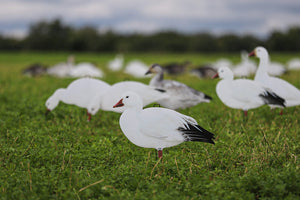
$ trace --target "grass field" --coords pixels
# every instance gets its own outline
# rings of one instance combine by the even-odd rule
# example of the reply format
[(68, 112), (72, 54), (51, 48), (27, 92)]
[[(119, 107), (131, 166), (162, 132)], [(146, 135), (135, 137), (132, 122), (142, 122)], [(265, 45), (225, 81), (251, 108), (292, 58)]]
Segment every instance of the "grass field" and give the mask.
[[(164, 199), (300, 199), (300, 175), (299, 171), (300, 135), (300, 106), (284, 109), (284, 115), (280, 116), (278, 110), (270, 111), (269, 107), (265, 106), (249, 111), (248, 118), (244, 117), (242, 111), (226, 108), (216, 96), (215, 89), (218, 80), (201, 80), (188, 74), (174, 78), (212, 96), (214, 100), (208, 104), (202, 104), (179, 111), (195, 118), (202, 126), (216, 135), (215, 145), (205, 143), (187, 142), (174, 147), (165, 149), (163, 161), (159, 162), (156, 155), (156, 150), (137, 147), (128, 141), (119, 128), (119, 113), (99, 111), (90, 122), (86, 122), (86, 110), (62, 103), (46, 117), (44, 101), (58, 88), (65, 87), (74, 79), (62, 79), (46, 76), (32, 78), (24, 76), (20, 73), (27, 65), (37, 62), (50, 65), (66, 60), (68, 53), (0, 53), (0, 199)], [(190, 60), (196, 64), (215, 60), (224, 55), (218, 54), (125, 54), (126, 62), (137, 57), (148, 64)], [(136, 80), (125, 74), (109, 72), (106, 68), (106, 63), (113, 58), (113, 54), (75, 54), (77, 62), (86, 61), (93, 62), (105, 71), (106, 76), (103, 80), (111, 84), (125, 80)], [(300, 89), (300, 71), (287, 73), (282, 77)], [(274, 54), (271, 59), (284, 63), (297, 54)], [(225, 55), (236, 64), (240, 58), (239, 54)], [(150, 79), (140, 79), (141, 82), (148, 83)]]

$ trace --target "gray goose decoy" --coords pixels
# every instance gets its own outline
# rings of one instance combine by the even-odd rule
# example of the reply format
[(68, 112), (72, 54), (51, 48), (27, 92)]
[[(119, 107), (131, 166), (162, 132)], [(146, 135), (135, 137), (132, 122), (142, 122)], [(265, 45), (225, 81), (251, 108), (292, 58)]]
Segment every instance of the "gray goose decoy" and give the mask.
[(158, 103), (164, 107), (176, 110), (176, 109), (183, 108), (191, 107), (203, 102), (209, 102), (212, 98), (202, 92), (196, 90), (182, 83), (176, 81), (170, 80), (164, 80), (164, 74), (163, 70), (161, 66), (157, 64), (153, 64), (150, 68), (146, 73), (146, 74), (150, 74), (152, 73), (156, 74), (151, 80), (149, 84), (151, 86), (164, 90), (169, 94), (170, 98), (159, 101)]

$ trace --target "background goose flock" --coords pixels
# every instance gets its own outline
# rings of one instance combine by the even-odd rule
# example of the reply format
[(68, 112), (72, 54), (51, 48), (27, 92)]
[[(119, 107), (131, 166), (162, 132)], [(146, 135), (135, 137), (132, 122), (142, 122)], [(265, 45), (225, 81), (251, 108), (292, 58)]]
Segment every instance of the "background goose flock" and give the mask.
[[(171, 110), (183, 109), (195, 106), (200, 103), (209, 103), (213, 99), (208, 95), (194, 89), (178, 81), (164, 79), (164, 69), (158, 64), (154, 64), (147, 70), (146, 66), (138, 61), (131, 61), (125, 69), (124, 73), (130, 73), (135, 77), (139, 77), (151, 74), (155, 74), (148, 86), (140, 82), (130, 81), (119, 82), (111, 85), (100, 80), (91, 78), (82, 78), (74, 81), (65, 89), (57, 89), (54, 93), (46, 102), (47, 111), (53, 110), (58, 104), (61, 101), (67, 104), (73, 104), (87, 109), (88, 117), (89, 122), (91, 118), (91, 114), (95, 115), (99, 109), (106, 111), (121, 112), (120, 125), (123, 132), (131, 142), (139, 146), (149, 148), (156, 148), (159, 153), (159, 157), (162, 157), (162, 149), (179, 144), (184, 141), (202, 141), (214, 144), (214, 135), (201, 127), (197, 123), (193, 118), (183, 115)], [(270, 61), (267, 50), (263, 47), (257, 47), (248, 56), (257, 56), (260, 60), (258, 68), (256, 72), (254, 80), (246, 79), (234, 79), (234, 74), (241, 76), (248, 76), (254, 73), (254, 63), (249, 61), (244, 52), (242, 52), (242, 64), (235, 67), (233, 72), (229, 67), (232, 64), (223, 59), (218, 61), (216, 65), (218, 70), (214, 77), (219, 77), (222, 79), (216, 86), (216, 92), (221, 101), (227, 106), (231, 108), (243, 110), (246, 117), (249, 110), (267, 104), (272, 108), (277, 107), (282, 108), (292, 106), (296, 106), (300, 104), (300, 90), (282, 79), (270, 76), (268, 73), (273, 66)], [(109, 69), (114, 71), (122, 69), (123, 56), (118, 55), (115, 59), (109, 63)], [(166, 108), (155, 108), (142, 110), (143, 107), (155, 102)], [(171, 71), (172, 66), (177, 69), (179, 65), (168, 65), (167, 71)], [(65, 68), (71, 64), (69, 63), (61, 68), (64, 73)], [(183, 72), (186, 64), (180, 66)], [(58, 70), (58, 65), (53, 68)], [(247, 73), (240, 73), (244, 70)]]
[[(40, 65), (34, 65), (23, 71), (25, 76), (20, 73), (25, 64), (34, 63), (38, 63), (34, 56), (25, 54), (20, 60), (7, 61), (5, 66), (12, 66), (14, 62), (16, 67), (2, 69), (0, 76), (0, 93), (2, 116), (0, 120), (1, 131), (0, 174), (0, 195), (9, 193), (8, 199), (27, 198), (12, 186), (16, 183), (26, 192), (47, 198), (76, 199), (110, 198), (115, 199), (142, 199), (146, 196), (166, 199), (170, 197), (202, 199), (215, 199), (216, 191), (221, 193), (216, 197), (223, 197), (226, 191), (226, 198), (243, 196), (247, 199), (267, 197), (271, 190), (276, 197), (297, 197), (299, 175), (298, 171), (299, 115), (299, 70), (286, 68), (285, 73), (277, 77), (268, 73), (270, 61), (288, 61), (291, 55), (283, 54), (268, 55), (267, 50), (261, 46), (248, 51), (251, 57), (246, 57), (244, 51), (241, 60), (239, 53), (225, 54), (229, 61), (219, 60), (220, 65), (214, 66), (220, 55), (168, 54), (164, 55), (148, 54), (105, 55), (77, 53), (71, 68), (80, 63), (93, 63), (95, 67), (103, 72), (102, 78), (82, 73), (80, 78), (74, 78), (69, 71), (65, 77), (47, 73), (59, 61), (67, 58), (68, 54), (60, 55), (45, 54), (38, 59), (45, 61)], [(142, 63), (144, 67), (130, 67), (134, 73), (128, 73), (127, 66), (131, 63)], [(243, 63), (253, 63), (256, 69), (250, 73)], [(246, 73), (234, 74), (235, 69), (245, 69)], [(291, 59), (294, 68), (298, 63)], [(220, 79), (212, 79), (217, 73)]]

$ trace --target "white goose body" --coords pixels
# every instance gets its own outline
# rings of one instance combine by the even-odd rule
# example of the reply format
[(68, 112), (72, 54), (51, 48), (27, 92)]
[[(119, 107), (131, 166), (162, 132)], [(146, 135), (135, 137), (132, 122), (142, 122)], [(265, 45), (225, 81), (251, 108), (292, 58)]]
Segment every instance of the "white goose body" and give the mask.
[(136, 93), (142, 98), (143, 106), (156, 102), (162, 99), (165, 99), (169, 97), (167, 93), (163, 90), (158, 89), (154, 88), (142, 83), (133, 81), (122, 81), (124, 82), (119, 82), (113, 85), (105, 92), (101, 98), (101, 102), (100, 107), (102, 110), (109, 111), (119, 112), (119, 113), (124, 111), (124, 107), (113, 108), (114, 103), (119, 100), (120, 100), (122, 94), (127, 91), (132, 91)]
[(235, 77), (247, 77), (255, 73), (256, 69), (256, 67), (255, 63), (248, 58), (248, 53), (244, 51), (241, 52), (241, 56), (242, 62), (235, 66), (234, 67), (232, 71), (233, 71)]
[(147, 72), (148, 68), (146, 64), (138, 60), (136, 60), (129, 62), (126, 66), (124, 72), (133, 76), (137, 78), (144, 78), (145, 73)]
[(62, 78), (67, 77), (68, 77), (71, 70), (73, 69), (74, 65), (74, 56), (69, 56), (67, 62), (65, 63), (59, 63), (47, 69), (47, 74), (58, 77)]
[(83, 62), (78, 64), (71, 69), (69, 73), (69, 76), (74, 77), (87, 77), (85, 76), (91, 77), (95, 77), (102, 78), (104, 75), (104, 73), (98, 68), (94, 65), (90, 63)]
[(233, 73), (229, 68), (225, 67), (221, 67), (218, 71), (219, 77), (223, 79), (217, 83), (216, 90), (217, 94), (221, 101), (227, 106), (236, 109), (241, 109), (247, 111), (250, 109), (256, 108), (265, 104), (268, 104), (284, 106), (284, 100), (278, 96), (270, 90), (264, 87), (260, 84), (254, 81), (246, 79), (240, 79), (234, 80)]
[(269, 57), (268, 53), (266, 49), (262, 47), (256, 47), (254, 51), (249, 54), (251, 56), (255, 55), (256, 56), (260, 59), (259, 66), (255, 76), (254, 80), (260, 83), (266, 87), (269, 88), (279, 96), (286, 100), (286, 105), (287, 107), (300, 105), (300, 90), (288, 82), (282, 79), (275, 77), (269, 76), (268, 71), (267, 73), (267, 68), (269, 64)]
[(238, 80), (234, 81), (226, 80), (222, 80), (217, 84), (216, 91), (218, 96), (225, 105), (232, 108), (246, 110), (244, 111), (251, 109), (264, 105), (264, 104), (263, 100), (259, 97), (259, 93), (263, 93), (263, 91), (261, 87), (256, 87), (258, 86), (249, 80)]
[(300, 70), (300, 58), (293, 58), (289, 60), (287, 64), (289, 70)]
[[(147, 148), (151, 148), (162, 149), (168, 147), (174, 146), (184, 142), (184, 137), (177, 131), (178, 127), (183, 126), (183, 121), (180, 116), (176, 115), (169, 110), (161, 108), (149, 108), (142, 110), (128, 109), (124, 111), (120, 118), (120, 126), (123, 132), (130, 141), (136, 145), (142, 147)], [(157, 129), (162, 131), (158, 132)], [(153, 126), (155, 123), (155, 129)], [(140, 129), (141, 126), (144, 129)]]
[(233, 64), (229, 59), (225, 58), (219, 58), (218, 60), (213, 63), (212, 62), (212, 66), (217, 70), (221, 67), (225, 67), (223, 66), (230, 68), (232, 68)]
[(120, 126), (122, 131), (129, 140), (135, 145), (146, 148), (154, 148), (160, 151), (164, 148), (175, 146), (185, 141), (200, 141), (214, 144), (213, 139), (214, 139), (214, 135), (198, 125), (195, 119), (172, 110), (164, 108), (148, 108), (143, 110), (143, 105), (142, 100), (136, 93), (130, 92), (126, 92), (118, 103), (113, 107), (124, 107), (125, 109), (120, 118)]
[(67, 104), (71, 104), (80, 107), (88, 109), (89, 105), (95, 97), (96, 98), (103, 94), (106, 90), (110, 88), (110, 85), (103, 81), (97, 79), (89, 78), (81, 78), (76, 80), (69, 84), (70, 85), (66, 88), (61, 88), (56, 90), (52, 96), (48, 98), (46, 102), (46, 106), (49, 111), (53, 110), (59, 103), (61, 101)]
[(268, 69), (267, 68), (267, 73), (272, 76), (279, 76), (283, 75), (287, 71), (285, 67), (281, 63), (277, 62), (269, 62)]
[(124, 59), (123, 55), (122, 54), (118, 54), (117, 56), (116, 54), (116, 57), (108, 63), (108, 68), (113, 71), (117, 71), (121, 70), (123, 65)]

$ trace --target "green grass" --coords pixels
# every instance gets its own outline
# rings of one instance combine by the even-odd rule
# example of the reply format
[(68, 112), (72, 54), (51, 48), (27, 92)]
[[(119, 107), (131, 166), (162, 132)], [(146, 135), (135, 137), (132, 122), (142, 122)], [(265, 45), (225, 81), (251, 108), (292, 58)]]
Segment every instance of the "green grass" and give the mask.
[[(121, 114), (101, 111), (88, 124), (85, 110), (77, 107), (61, 103), (53, 112), (46, 116), (44, 102), (57, 88), (65, 87), (74, 79), (62, 79), (46, 76), (33, 78), (22, 76), (20, 71), (28, 65), (35, 62), (51, 65), (66, 59), (68, 53), (0, 53), (0, 199), (169, 199), (300, 199), (299, 147), (300, 107), (285, 108), (283, 117), (279, 115), (279, 110), (271, 110), (266, 106), (250, 111), (248, 117), (244, 117), (242, 111), (226, 108), (216, 96), (215, 89), (218, 80), (201, 80), (188, 75), (174, 78), (212, 96), (214, 100), (208, 104), (200, 104), (192, 108), (181, 110), (179, 112), (192, 116), (204, 127), (216, 135), (215, 145), (193, 142), (187, 142), (171, 148), (165, 148), (163, 162), (158, 162), (156, 150), (140, 148), (130, 143), (120, 130), (118, 121)], [(139, 57), (148, 64), (189, 60), (197, 64), (215, 60), (224, 55), (218, 54), (199, 55), (195, 54), (125, 54), (126, 61)], [(104, 80), (110, 83), (131, 79), (130, 76), (120, 73), (111, 73), (105, 68), (107, 62), (115, 56), (111, 54), (75, 54), (77, 61), (90, 61), (95, 63), (107, 73)], [(300, 72), (291, 72), (282, 77), (300, 89)], [(297, 54), (277, 54), (272, 56), (273, 60), (284, 62)], [(225, 55), (236, 63), (240, 60), (238, 54)], [(147, 84), (150, 79), (140, 79)]]

